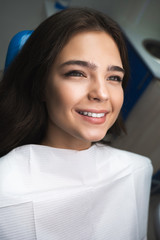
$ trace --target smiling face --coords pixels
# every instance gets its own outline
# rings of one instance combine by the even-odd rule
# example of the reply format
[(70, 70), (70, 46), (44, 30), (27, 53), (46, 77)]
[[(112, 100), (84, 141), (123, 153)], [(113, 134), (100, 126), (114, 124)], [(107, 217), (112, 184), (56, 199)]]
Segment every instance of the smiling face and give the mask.
[(122, 83), (124, 72), (118, 48), (113, 39), (106, 32), (91, 31), (89, 32), (84, 32), (74, 35), (62, 50), (56, 59), (51, 71), (47, 84), (45, 94), (45, 100), (48, 112), (48, 127), (45, 139), (42, 144), (54, 147), (82, 150), (90, 147), (91, 143), (102, 139), (105, 135), (109, 128), (113, 125), (117, 118), (123, 102), (123, 94)]

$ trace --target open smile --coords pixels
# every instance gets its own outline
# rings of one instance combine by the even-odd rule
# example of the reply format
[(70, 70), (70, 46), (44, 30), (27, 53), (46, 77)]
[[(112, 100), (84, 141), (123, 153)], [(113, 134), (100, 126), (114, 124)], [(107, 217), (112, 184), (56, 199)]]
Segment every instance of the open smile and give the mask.
[(88, 112), (86, 111), (82, 112), (84, 111), (79, 111), (78, 113), (85, 116), (96, 118), (101, 118), (105, 116), (106, 114), (107, 113), (102, 113)]
[(77, 112), (80, 116), (81, 114), (82, 119), (90, 123), (95, 124), (102, 124), (106, 121), (106, 117), (108, 113), (106, 110), (78, 110)]

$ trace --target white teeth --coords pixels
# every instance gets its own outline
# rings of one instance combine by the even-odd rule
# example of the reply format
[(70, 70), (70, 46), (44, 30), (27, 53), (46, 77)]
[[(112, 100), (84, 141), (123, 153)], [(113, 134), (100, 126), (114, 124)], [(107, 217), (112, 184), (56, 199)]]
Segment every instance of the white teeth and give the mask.
[(85, 115), (89, 114), (86, 112), (81, 113), (84, 115)]
[(105, 113), (99, 113), (85, 112), (78, 112), (82, 115), (83, 115), (96, 118), (100, 118), (105, 116)]

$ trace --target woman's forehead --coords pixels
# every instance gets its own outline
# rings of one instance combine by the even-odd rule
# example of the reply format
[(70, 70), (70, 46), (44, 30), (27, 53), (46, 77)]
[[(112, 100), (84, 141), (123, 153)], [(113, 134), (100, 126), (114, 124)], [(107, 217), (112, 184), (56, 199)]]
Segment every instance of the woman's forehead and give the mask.
[(113, 39), (108, 33), (101, 31), (84, 31), (86, 32), (81, 32), (76, 34), (70, 38), (70, 39), (60, 52), (57, 57), (56, 61), (61, 62), (69, 61), (74, 60), (82, 60), (86, 61), (91, 62), (96, 65), (96, 60), (97, 58), (101, 59), (102, 56), (111, 57), (117, 59), (116, 61), (121, 62), (120, 54), (117, 45)]

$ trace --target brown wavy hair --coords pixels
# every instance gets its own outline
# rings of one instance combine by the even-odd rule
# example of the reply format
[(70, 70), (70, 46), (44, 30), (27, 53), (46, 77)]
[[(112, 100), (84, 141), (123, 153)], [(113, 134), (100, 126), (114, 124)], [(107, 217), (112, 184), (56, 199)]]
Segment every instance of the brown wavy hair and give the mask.
[[(122, 86), (125, 87), (129, 74), (129, 70), (127, 52), (123, 36), (120, 28), (116, 22), (104, 14), (92, 9), (82, 8), (69, 8), (53, 15), (40, 24), (33, 32), (20, 52), (4, 74), (2, 81), (0, 83), (0, 156), (4, 155), (16, 147), (27, 144), (39, 144), (45, 136), (47, 125), (47, 113), (45, 104), (42, 100), (44, 95), (44, 91), (47, 79), (56, 57), (74, 34), (85, 31), (103, 31), (109, 34), (113, 38), (117, 45), (119, 50), (125, 74)], [(109, 131), (111, 133), (118, 134), (123, 127), (119, 116), (114, 124)]]

